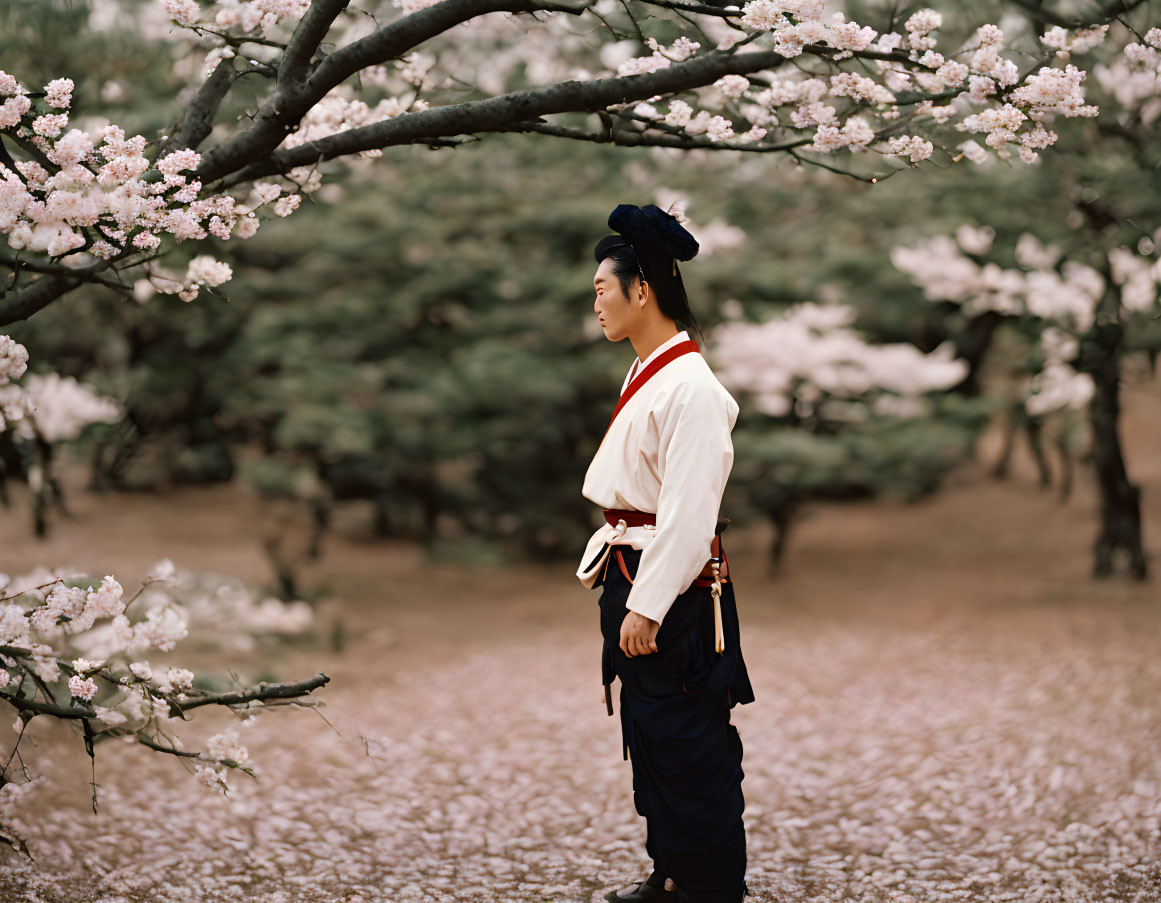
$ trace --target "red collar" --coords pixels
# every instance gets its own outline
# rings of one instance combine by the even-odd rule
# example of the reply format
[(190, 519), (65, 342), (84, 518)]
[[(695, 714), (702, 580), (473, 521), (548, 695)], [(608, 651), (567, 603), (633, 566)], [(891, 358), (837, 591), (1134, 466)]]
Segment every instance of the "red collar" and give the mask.
[(663, 367), (673, 360), (687, 353), (700, 351), (698, 344), (694, 340), (690, 339), (675, 344), (661, 354), (633, 378), (620, 397), (618, 401), (604, 435), (608, 432), (620, 411), (635, 393), (654, 375)]

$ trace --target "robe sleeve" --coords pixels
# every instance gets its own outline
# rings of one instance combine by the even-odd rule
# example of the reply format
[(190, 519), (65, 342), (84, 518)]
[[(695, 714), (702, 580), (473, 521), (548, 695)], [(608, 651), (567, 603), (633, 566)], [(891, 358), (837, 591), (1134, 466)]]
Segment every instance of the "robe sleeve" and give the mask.
[(655, 536), (643, 549), (626, 607), (660, 623), (678, 595), (686, 591), (701, 571), (709, 557), (722, 496), (734, 458), (728, 405), (712, 385), (692, 384), (676, 398), (660, 425), (658, 467), (661, 477)]

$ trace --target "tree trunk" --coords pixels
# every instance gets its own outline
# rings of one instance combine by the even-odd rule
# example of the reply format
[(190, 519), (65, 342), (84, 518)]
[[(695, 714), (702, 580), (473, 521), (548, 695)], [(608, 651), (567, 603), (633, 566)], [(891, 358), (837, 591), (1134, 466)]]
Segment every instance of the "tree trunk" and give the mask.
[(969, 364), (968, 373), (961, 382), (948, 391), (954, 393), (959, 393), (969, 397), (978, 397), (981, 391), (980, 376), (983, 362), (998, 327), (1004, 316), (996, 311), (987, 311), (969, 319), (963, 332), (957, 339), (957, 354)]
[(1001, 416), (1002, 443), (1000, 453), (991, 471), (991, 475), (994, 479), (1001, 480), (1008, 479), (1011, 459), (1014, 449), (1016, 432), (1017, 408), (1022, 407), (1023, 401), (1010, 404)]
[(1094, 547), (1093, 577), (1110, 576), (1114, 570), (1114, 554), (1122, 549), (1128, 555), (1130, 575), (1137, 580), (1147, 580), (1147, 564), (1142, 545), (1140, 506), (1140, 487), (1128, 481), (1118, 429), (1120, 410), (1120, 362), (1119, 355), (1123, 331), (1119, 324), (1101, 324), (1096, 329), (1090, 372), (1095, 382), (1095, 390), (1090, 409), (1092, 432), (1092, 454), (1100, 494), (1101, 526)]
[(786, 495), (778, 503), (769, 505), (764, 513), (774, 526), (774, 534), (769, 551), (767, 562), (767, 575), (771, 577), (782, 572), (791, 527), (795, 519), (795, 515), (802, 503), (802, 499)]
[(1042, 433), (1043, 421), (1041, 417), (1025, 414), (1023, 424), (1039, 474), (1039, 481), (1041, 488), (1047, 488), (1051, 486), (1052, 480), (1050, 467), (1044, 451)]

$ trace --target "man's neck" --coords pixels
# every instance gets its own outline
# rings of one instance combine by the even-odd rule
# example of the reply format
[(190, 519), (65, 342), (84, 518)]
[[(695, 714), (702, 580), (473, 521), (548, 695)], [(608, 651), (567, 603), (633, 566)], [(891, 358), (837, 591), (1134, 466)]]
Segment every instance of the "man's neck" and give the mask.
[(638, 360), (643, 362), (659, 347), (665, 342), (679, 334), (680, 330), (670, 321), (650, 330), (645, 334), (634, 336), (630, 336), (630, 340), (637, 354)]

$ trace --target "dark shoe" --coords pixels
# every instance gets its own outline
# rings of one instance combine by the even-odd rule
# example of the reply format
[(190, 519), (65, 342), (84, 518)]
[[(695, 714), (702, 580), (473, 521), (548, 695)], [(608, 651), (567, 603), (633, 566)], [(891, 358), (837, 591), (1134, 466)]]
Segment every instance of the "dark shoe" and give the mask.
[(669, 891), (659, 887), (643, 882), (635, 890), (623, 895), (619, 894), (615, 891), (611, 891), (605, 894), (604, 898), (611, 903), (672, 903), (677, 900), (678, 890)]

